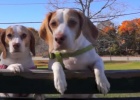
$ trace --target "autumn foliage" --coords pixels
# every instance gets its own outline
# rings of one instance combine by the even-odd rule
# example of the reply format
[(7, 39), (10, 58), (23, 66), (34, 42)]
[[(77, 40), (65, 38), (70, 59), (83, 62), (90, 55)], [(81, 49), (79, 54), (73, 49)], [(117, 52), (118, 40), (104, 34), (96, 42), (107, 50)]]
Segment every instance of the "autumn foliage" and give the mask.
[(122, 23), (118, 28), (118, 33), (123, 34), (129, 34), (138, 33), (140, 30), (140, 17), (139, 19), (129, 20), (131, 21), (126, 21), (122, 22)]
[(131, 55), (140, 54), (140, 18), (135, 18), (137, 19), (130, 20), (126, 20), (121, 23), (122, 24), (117, 27), (119, 28), (112, 26), (114, 25), (108, 25), (107, 27), (107, 24), (104, 24), (105, 27), (103, 27), (100, 33), (101, 33), (100, 37), (99, 38), (100, 43), (98, 47), (99, 49), (98, 51), (102, 53), (103, 55), (106, 54), (107, 54), (107, 55), (111, 53), (112, 54), (116, 55), (123, 54), (123, 55), (127, 54)]
[(114, 27), (110, 26), (107, 26), (103, 28), (103, 32), (106, 34), (109, 34), (111, 32), (115, 32), (116, 31)]

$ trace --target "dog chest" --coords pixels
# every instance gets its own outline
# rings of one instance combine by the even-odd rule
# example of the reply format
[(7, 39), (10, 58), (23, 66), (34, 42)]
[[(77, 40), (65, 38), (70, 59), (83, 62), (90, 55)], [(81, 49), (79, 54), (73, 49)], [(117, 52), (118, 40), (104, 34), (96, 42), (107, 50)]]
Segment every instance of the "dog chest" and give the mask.
[(88, 67), (86, 67), (93, 63), (93, 62), (90, 58), (89, 60), (84, 58), (83, 58), (69, 57), (71, 58), (64, 59), (63, 62), (64, 64), (66, 69), (71, 70), (84, 70), (88, 69)]

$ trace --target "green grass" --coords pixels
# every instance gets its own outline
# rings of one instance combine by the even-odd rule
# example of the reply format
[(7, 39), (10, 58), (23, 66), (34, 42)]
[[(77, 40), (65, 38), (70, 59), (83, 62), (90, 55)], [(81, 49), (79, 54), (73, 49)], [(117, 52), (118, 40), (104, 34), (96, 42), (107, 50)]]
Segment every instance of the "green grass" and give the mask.
[[(104, 61), (105, 66), (105, 70), (127, 70), (136, 69), (140, 69), (140, 62), (136, 61), (127, 62), (125, 61), (113, 61), (109, 62), (111, 61), (106, 61), (105, 63)], [(39, 69), (40, 68), (47, 68), (48, 65), (46, 64), (49, 62), (45, 61), (34, 61), (35, 65), (37, 65)]]
[[(111, 62), (104, 62), (105, 64), (105, 70), (129, 70), (136, 69), (140, 69), (140, 62), (136, 61), (127, 62), (123, 61), (113, 61)], [(118, 97), (116, 98), (123, 97), (140, 97), (140, 93), (116, 93), (112, 94), (114, 93), (110, 93), (106, 95), (98, 94), (96, 94), (96, 97), (109, 98), (113, 98)]]
[(118, 97), (116, 98), (127, 97), (140, 97), (140, 93), (123, 93), (119, 94), (121, 93), (116, 93), (112, 94), (114, 93), (110, 93), (105, 95), (101, 94), (95, 94), (97, 98), (114, 98)]
[[(104, 62), (105, 66), (105, 70), (127, 70), (136, 69), (140, 69), (140, 62), (136, 61), (127, 62), (125, 61), (110, 61), (112, 62), (108, 61), (106, 62)], [(113, 93), (115, 94), (110, 93), (106, 95), (100, 94), (96, 94), (97, 99), (99, 97), (105, 98), (103, 97), (107, 98), (122, 97), (140, 97), (140, 93), (119, 93), (121, 94), (117, 93)], [(38, 67), (39, 68), (47, 68), (47, 61), (34, 61), (35, 63)], [(58, 96), (58, 99), (60, 95), (58, 94), (50, 94), (52, 95), (47, 95), (48, 97), (57, 98)]]
[(123, 62), (119, 61), (113, 61), (111, 62), (104, 62), (105, 64), (105, 70), (127, 70), (136, 69), (140, 69), (140, 62), (136, 61), (129, 62), (121, 61)]

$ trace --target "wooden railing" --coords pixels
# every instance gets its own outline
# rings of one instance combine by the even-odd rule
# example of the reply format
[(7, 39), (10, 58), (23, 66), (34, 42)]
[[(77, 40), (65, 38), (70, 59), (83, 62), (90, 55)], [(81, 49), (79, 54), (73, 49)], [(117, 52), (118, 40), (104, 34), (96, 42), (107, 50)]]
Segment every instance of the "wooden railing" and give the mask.
[[(43, 69), (31, 70), (27, 72), (16, 73), (16, 74), (6, 69), (1, 69), (0, 72), (0, 92), (3, 93), (30, 93), (49, 94), (59, 94), (54, 87), (53, 76), (53, 74), (51, 70)], [(105, 71), (107, 77), (111, 85), (110, 92), (108, 93), (136, 93), (140, 92), (140, 70), (107, 70), (109, 71)], [(88, 71), (69, 71), (65, 70), (65, 72), (67, 79), (67, 85), (68, 83), (67, 89), (65, 93), (68, 94), (88, 94), (99, 93), (99, 91), (97, 90), (94, 74)], [(128, 98), (132, 100), (137, 98)], [(111, 100), (116, 100), (115, 98)], [(140, 100), (140, 98), (138, 99), (139, 100)]]

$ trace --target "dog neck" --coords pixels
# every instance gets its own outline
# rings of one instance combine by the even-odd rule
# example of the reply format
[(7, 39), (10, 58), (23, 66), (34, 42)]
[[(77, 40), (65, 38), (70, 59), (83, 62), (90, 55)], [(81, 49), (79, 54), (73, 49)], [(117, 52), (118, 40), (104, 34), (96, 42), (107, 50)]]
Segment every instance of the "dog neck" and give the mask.
[(81, 33), (79, 37), (76, 39), (75, 40), (74, 44), (73, 45), (73, 49), (65, 50), (59, 50), (61, 51), (54, 50), (53, 52), (67, 53), (71, 53), (84, 48), (92, 44), (84, 37), (82, 33)]
[(84, 48), (91, 44), (83, 35), (84, 34), (80, 34), (80, 36), (75, 40), (74, 49), (75, 47), (74, 51)]

